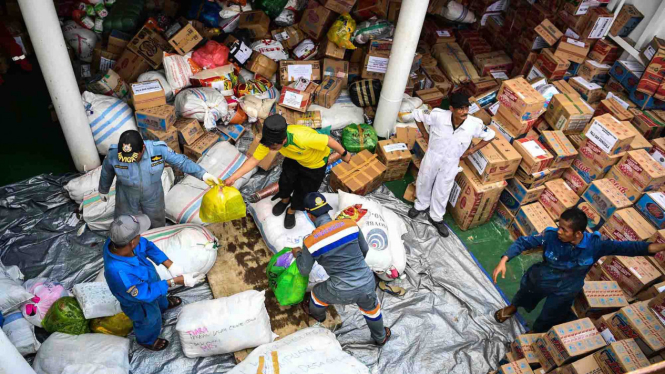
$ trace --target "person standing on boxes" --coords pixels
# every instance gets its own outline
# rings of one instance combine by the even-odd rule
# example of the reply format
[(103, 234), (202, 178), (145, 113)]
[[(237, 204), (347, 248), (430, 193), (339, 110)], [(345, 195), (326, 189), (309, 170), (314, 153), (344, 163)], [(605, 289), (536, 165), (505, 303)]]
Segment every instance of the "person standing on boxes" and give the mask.
[(286, 121), (283, 116), (276, 114), (270, 116), (264, 121), (260, 143), (254, 152), (235, 173), (224, 181), (226, 186), (231, 186), (238, 179), (257, 166), (261, 160), (267, 156), (270, 151), (279, 151), (285, 158), (282, 165), (282, 170), (279, 180), (279, 192), (272, 199), (281, 199), (273, 208), (272, 212), (275, 216), (279, 216), (285, 212), (284, 227), (288, 229), (295, 227), (295, 211), (304, 211), (304, 195), (318, 190), (325, 177), (325, 172), (327, 161), (332, 149), (340, 154), (345, 162), (350, 162), (351, 155), (334, 139), (306, 126), (294, 125), (287, 125)]
[(556, 325), (576, 319), (571, 310), (574, 299), (583, 288), (585, 276), (595, 262), (603, 256), (649, 256), (665, 250), (665, 244), (659, 244), (643, 242), (602, 240), (599, 232), (590, 233), (586, 232), (588, 218), (581, 209), (574, 207), (563, 212), (560, 218), (558, 228), (548, 227), (542, 234), (522, 237), (518, 238), (504, 254), (493, 272), (493, 278), (495, 285), (499, 274), (505, 279), (506, 263), (526, 250), (543, 246), (543, 261), (530, 267), (521, 279), (520, 287), (511, 304), (495, 312), (494, 317), (497, 322), (501, 323), (512, 317), (520, 306), (530, 313), (544, 297), (546, 300), (542, 310), (533, 326), (533, 333), (543, 333)]
[[(470, 104), (467, 96), (459, 91), (450, 96), (450, 105), (453, 111), (440, 109), (426, 110), (417, 109), (413, 111), (414, 118), (420, 131), (428, 142), (428, 148), (420, 167), (416, 184), (416, 199), (414, 207), (408, 211), (408, 216), (413, 219), (429, 209), (429, 220), (443, 237), (447, 237), (449, 232), (443, 220), (446, 211), (446, 207), (456, 176), (461, 170), (459, 166), (460, 159), (464, 158), (486, 146), (495, 136), (495, 132), (485, 126), (481, 120), (468, 114)], [(470, 147), (473, 138), (482, 138), (481, 142), (474, 146)], [(424, 124), (429, 126), (429, 134), (425, 128)]]
[(129, 130), (122, 133), (117, 144), (110, 145), (107, 157), (104, 159), (98, 188), (102, 201), (108, 201), (108, 193), (116, 176), (116, 202), (114, 219), (122, 215), (145, 213), (151, 220), (151, 229), (166, 226), (164, 194), (161, 178), (165, 162), (187, 174), (193, 175), (209, 184), (219, 184), (219, 179), (208, 173), (200, 166), (181, 154), (177, 154), (162, 141), (144, 141), (137, 130)]
[(292, 252), (299, 271), (303, 276), (308, 276), (316, 260), (321, 265), (329, 276), (328, 280), (315, 286), (312, 291), (309, 299), (305, 299), (301, 305), (306, 313), (320, 323), (326, 320), (326, 307), (331, 304), (357, 304), (369, 328), (373, 339), (377, 345), (383, 346), (391, 337), (391, 329), (384, 327), (379, 300), (375, 291), (374, 275), (364, 260), (369, 250), (368, 244), (355, 221), (351, 219), (333, 220), (328, 213), (332, 209), (323, 195), (317, 192), (313, 192), (306, 195), (303, 207), (317, 228), (303, 240), (303, 248), (293, 248)]

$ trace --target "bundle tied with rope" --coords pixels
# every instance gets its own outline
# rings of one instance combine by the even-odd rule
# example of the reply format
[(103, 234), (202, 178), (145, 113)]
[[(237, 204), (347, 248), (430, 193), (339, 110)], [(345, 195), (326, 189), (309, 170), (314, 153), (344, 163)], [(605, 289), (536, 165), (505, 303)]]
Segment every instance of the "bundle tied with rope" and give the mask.
[(376, 155), (366, 150), (364, 150), (352, 157), (349, 163), (343, 162), (332, 169), (332, 174), (330, 183), (335, 193), (339, 190), (359, 195), (365, 195), (377, 188), (382, 184), (383, 178), (386, 168), (378, 159)]

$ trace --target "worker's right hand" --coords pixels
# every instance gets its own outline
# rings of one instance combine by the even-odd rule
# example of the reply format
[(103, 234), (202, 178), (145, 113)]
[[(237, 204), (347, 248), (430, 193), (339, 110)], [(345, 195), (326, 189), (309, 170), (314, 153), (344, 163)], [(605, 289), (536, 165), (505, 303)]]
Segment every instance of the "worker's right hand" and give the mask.
[(495, 285), (497, 282), (497, 278), (500, 273), (503, 279), (505, 279), (506, 267), (506, 263), (502, 260), (495, 268), (493, 272), (493, 278)]
[(192, 273), (184, 274), (183, 275), (184, 285), (187, 287), (193, 287), (200, 283), (202, 283), (205, 279), (205, 274), (201, 274), (197, 272)]
[(108, 194), (104, 194), (100, 193), (99, 196), (100, 194), (100, 199), (104, 202), (108, 202), (109, 196), (108, 198)]
[(236, 178), (235, 178), (232, 176), (223, 181), (223, 182), (225, 186), (230, 187), (236, 182)]

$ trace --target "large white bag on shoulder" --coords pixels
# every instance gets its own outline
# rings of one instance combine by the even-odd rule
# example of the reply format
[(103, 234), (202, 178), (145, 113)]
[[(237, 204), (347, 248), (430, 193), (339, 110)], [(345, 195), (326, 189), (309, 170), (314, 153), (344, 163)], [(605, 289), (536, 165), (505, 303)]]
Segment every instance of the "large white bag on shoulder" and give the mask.
[[(280, 373), (307, 373), (346, 374), (370, 374), (369, 370), (364, 364), (354, 357), (343, 351), (334, 334), (330, 330), (320, 327), (310, 327), (298, 331), (270, 344), (265, 344), (253, 350), (248, 357), (230, 371), (229, 374), (254, 374), (258, 372), (269, 372), (265, 370), (258, 371), (261, 360), (268, 366), (272, 365), (272, 352), (276, 352), (279, 370)], [(277, 372), (273, 367), (273, 372)]]
[(36, 374), (30, 365), (22, 356), (8, 338), (2, 329), (0, 329), (0, 352), (2, 352), (2, 359), (0, 359), (0, 373), (11, 373), (32, 374)]
[(71, 335), (57, 332), (50, 335), (39, 350), (33, 362), (33, 369), (38, 374), (128, 374), (130, 369), (129, 358), (130, 341), (126, 338), (110, 335), (93, 333), (77, 335)]
[(137, 129), (132, 108), (125, 102), (112, 96), (107, 96), (85, 91), (82, 95), (82, 100), (97, 149), (100, 154), (107, 155), (110, 145), (117, 144), (119, 137), (124, 131)]
[(270, 318), (265, 307), (265, 291), (260, 292), (253, 290), (249, 290), (227, 297), (217, 299), (201, 301), (183, 306), (176, 327), (185, 356), (190, 358), (199, 357), (205, 357), (234, 352), (272, 342), (277, 336), (271, 332)]
[[(166, 206), (166, 218), (175, 223), (203, 223), (199, 217), (199, 213), (202, 197), (211, 188), (204, 182), (195, 177), (188, 175), (179, 183), (174, 186), (166, 196), (165, 204)], [(215, 176), (221, 180), (228, 178), (242, 165), (247, 158), (244, 154), (240, 153), (236, 148), (227, 141), (223, 141), (214, 145), (207, 153), (199, 159), (197, 163), (209, 173)], [(233, 186), (239, 189), (246, 184), (250, 177), (256, 172), (256, 168), (235, 182)]]

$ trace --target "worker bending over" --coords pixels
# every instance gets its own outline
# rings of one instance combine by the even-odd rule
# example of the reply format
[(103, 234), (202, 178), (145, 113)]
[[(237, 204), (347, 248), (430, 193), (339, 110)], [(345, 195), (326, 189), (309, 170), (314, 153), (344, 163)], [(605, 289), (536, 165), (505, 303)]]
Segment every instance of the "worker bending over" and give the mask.
[(537, 333), (545, 332), (554, 326), (577, 318), (571, 312), (572, 303), (583, 287), (585, 275), (599, 258), (610, 255), (635, 257), (652, 255), (665, 249), (665, 244), (658, 244), (643, 242), (624, 242), (609, 240), (603, 240), (598, 232), (590, 233), (586, 232), (587, 216), (579, 208), (570, 208), (561, 215), (558, 228), (548, 228), (540, 235), (527, 236), (518, 238), (505, 253), (493, 273), (495, 284), (499, 274), (505, 279), (506, 263), (526, 250), (543, 246), (543, 261), (530, 267), (521, 279), (520, 289), (512, 300), (512, 304), (497, 311), (494, 315), (497, 322), (503, 322), (515, 314), (520, 306), (530, 313), (544, 297), (546, 300), (541, 313), (533, 325), (533, 331)]
[(143, 213), (149, 217), (151, 222), (150, 228), (165, 227), (165, 209), (164, 194), (161, 177), (166, 162), (170, 165), (187, 174), (192, 175), (206, 182), (219, 184), (219, 180), (182, 154), (177, 154), (162, 141), (144, 141), (137, 130), (129, 130), (122, 133), (117, 144), (110, 145), (108, 154), (103, 163), (98, 190), (103, 201), (108, 201), (108, 193), (116, 176), (116, 201), (114, 219), (122, 215)]
[[(413, 111), (414, 118), (420, 131), (428, 142), (428, 148), (420, 166), (416, 187), (416, 199), (414, 207), (409, 210), (408, 215), (412, 219), (423, 213), (429, 208), (429, 219), (443, 237), (447, 237), (449, 233), (447, 228), (443, 221), (449, 197), (456, 175), (461, 169), (459, 165), (460, 159), (468, 156), (486, 146), (495, 136), (494, 131), (486, 127), (481, 120), (468, 114), (469, 108), (468, 96), (458, 92), (450, 95), (450, 104), (452, 111), (440, 109), (426, 110), (417, 109)], [(470, 148), (473, 138), (481, 138), (481, 142)], [(429, 125), (429, 134), (423, 125)]]
[(284, 221), (284, 227), (291, 230), (295, 225), (295, 211), (304, 210), (303, 201), (306, 194), (318, 190), (325, 177), (325, 172), (331, 149), (339, 153), (345, 162), (350, 162), (351, 155), (334, 139), (306, 126), (294, 125), (287, 125), (286, 120), (280, 115), (276, 114), (270, 116), (264, 121), (260, 143), (254, 152), (235, 173), (225, 180), (225, 185), (230, 186), (237, 180), (257, 166), (262, 159), (266, 157), (271, 150), (280, 152), (285, 158), (282, 164), (282, 170), (279, 180), (279, 191), (273, 199), (281, 199), (273, 208), (272, 212), (276, 216), (280, 216), (286, 210)]
[(381, 309), (375, 290), (374, 274), (367, 265), (364, 259), (369, 249), (368, 245), (356, 222), (350, 219), (332, 220), (328, 213), (332, 209), (322, 194), (314, 192), (305, 196), (304, 207), (317, 229), (304, 239), (304, 249), (298, 248), (292, 250), (298, 269), (302, 275), (308, 276), (316, 260), (327, 272), (329, 279), (314, 286), (310, 298), (302, 303), (304, 311), (320, 323), (326, 320), (326, 307), (331, 304), (356, 304), (364, 317), (376, 344), (383, 346), (391, 337), (391, 330), (383, 325)]
[[(135, 334), (138, 343), (148, 349), (158, 351), (165, 349), (169, 342), (164, 339), (158, 338), (162, 328), (162, 313), (166, 310), (179, 306), (183, 301), (177, 296), (167, 296), (168, 286), (183, 285), (190, 288), (204, 280), (205, 276), (197, 273), (183, 274), (183, 268), (170, 260), (156, 245), (139, 235), (150, 227), (150, 219), (145, 215), (124, 215), (115, 219), (110, 228), (110, 237), (105, 243), (103, 251), (105, 277), (112, 294), (118, 299), (122, 310), (132, 321)], [(163, 264), (172, 276), (171, 280), (161, 280), (150, 260), (156, 264)]]

